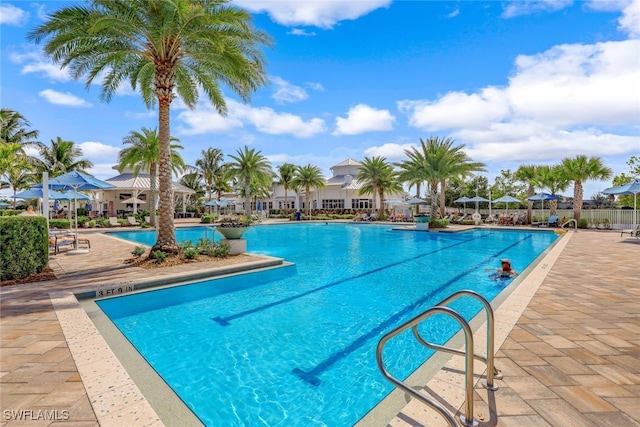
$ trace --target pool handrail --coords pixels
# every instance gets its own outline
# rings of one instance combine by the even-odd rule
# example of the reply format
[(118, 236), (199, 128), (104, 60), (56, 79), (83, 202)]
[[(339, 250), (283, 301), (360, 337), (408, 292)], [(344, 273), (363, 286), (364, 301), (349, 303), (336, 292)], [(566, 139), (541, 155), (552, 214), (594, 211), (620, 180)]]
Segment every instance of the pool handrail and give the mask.
[(457, 425), (454, 417), (444, 408), (440, 404), (415, 390), (389, 373), (385, 367), (382, 355), (384, 347), (389, 340), (400, 333), (410, 328), (418, 327), (416, 326), (434, 314), (442, 314), (447, 315), (453, 318), (460, 324), (465, 336), (465, 413), (460, 415), (460, 420), (463, 426), (471, 427), (477, 426), (478, 422), (473, 417), (473, 382), (474, 378), (473, 369), (473, 334), (469, 325), (461, 315), (449, 307), (438, 306), (434, 306), (384, 335), (380, 340), (377, 346), (376, 353), (376, 359), (378, 367), (384, 377), (395, 386), (439, 412), (452, 427)]
[[(496, 368), (494, 362), (494, 340), (495, 322), (493, 309), (488, 301), (475, 291), (467, 290), (461, 290), (440, 301), (436, 306), (445, 306), (451, 302), (461, 297), (466, 296), (477, 299), (483, 306), (486, 312), (487, 328), (486, 357), (474, 353), (473, 358), (486, 364), (487, 368), (486, 380), (482, 380), (483, 387), (494, 391), (499, 389), (494, 383), (494, 379), (502, 379), (502, 372)], [(416, 325), (412, 329), (415, 338), (424, 346), (431, 349), (460, 355), (465, 355), (464, 351), (427, 342), (421, 337)]]

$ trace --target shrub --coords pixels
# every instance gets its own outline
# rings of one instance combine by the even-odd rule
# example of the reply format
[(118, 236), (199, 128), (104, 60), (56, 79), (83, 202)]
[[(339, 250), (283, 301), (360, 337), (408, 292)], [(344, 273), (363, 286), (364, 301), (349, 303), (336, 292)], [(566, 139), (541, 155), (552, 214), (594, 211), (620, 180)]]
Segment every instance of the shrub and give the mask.
[(203, 238), (198, 241), (196, 246), (196, 250), (201, 254), (208, 256), (220, 258), (224, 258), (228, 256), (231, 250), (231, 246), (229, 242), (224, 242), (218, 243), (214, 241)]
[(437, 218), (431, 218), (429, 222), (429, 227), (432, 228), (446, 228), (449, 224), (449, 220), (445, 218), (435, 219)]
[(204, 223), (211, 223), (212, 221), (212, 216), (208, 214), (206, 214), (201, 217), (201, 222)]
[(66, 229), (70, 229), (71, 228), (71, 224), (69, 220), (67, 219), (51, 219), (49, 222), (49, 226), (52, 228)]
[(195, 259), (199, 254), (198, 249), (197, 249), (193, 247), (189, 247), (185, 249), (184, 248), (183, 252), (185, 259), (192, 260), (190, 259)]
[(97, 220), (91, 220), (87, 222), (87, 226), (90, 228), (95, 228), (97, 224), (96, 221)]
[(151, 253), (153, 259), (157, 260), (158, 263), (162, 263), (168, 256), (168, 254), (167, 253), (163, 251), (158, 250)]
[(578, 228), (584, 229), (588, 228), (589, 223), (588, 219), (584, 218), (581, 218), (578, 222)]
[(1, 217), (0, 222), (0, 281), (17, 279), (41, 272), (45, 269), (48, 263), (48, 232), (45, 217)]
[(79, 226), (85, 225), (84, 224), (89, 222), (89, 218), (85, 216), (78, 216), (77, 221)]
[(138, 258), (143, 255), (146, 251), (144, 247), (142, 246), (137, 246), (132, 250), (131, 254), (135, 257)]

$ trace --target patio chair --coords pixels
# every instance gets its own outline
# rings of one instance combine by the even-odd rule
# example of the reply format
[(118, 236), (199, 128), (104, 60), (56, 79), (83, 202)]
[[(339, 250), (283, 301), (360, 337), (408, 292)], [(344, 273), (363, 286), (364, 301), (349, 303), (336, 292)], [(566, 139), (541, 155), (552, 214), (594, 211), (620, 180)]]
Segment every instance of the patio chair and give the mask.
[(109, 217), (108, 219), (110, 227), (119, 227), (122, 225), (118, 222), (118, 218), (116, 217)]
[(141, 225), (140, 224), (140, 223), (136, 221), (136, 218), (132, 216), (128, 216), (127, 219), (128, 225), (137, 226)]
[(526, 212), (516, 218), (514, 218), (514, 225), (522, 225), (526, 224), (528, 215)]

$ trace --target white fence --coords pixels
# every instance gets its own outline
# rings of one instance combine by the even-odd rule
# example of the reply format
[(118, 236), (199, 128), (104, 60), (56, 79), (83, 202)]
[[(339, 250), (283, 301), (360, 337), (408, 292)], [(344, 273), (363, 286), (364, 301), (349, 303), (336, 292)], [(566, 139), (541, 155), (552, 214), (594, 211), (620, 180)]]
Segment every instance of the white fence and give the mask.
[[(636, 217), (634, 223), (634, 211), (629, 209), (583, 209), (581, 212), (581, 218), (588, 219), (590, 227), (606, 226), (606, 228), (610, 228), (616, 230), (628, 229), (632, 228), (633, 224), (640, 225), (640, 210), (636, 211)], [(573, 218), (573, 209), (557, 209), (556, 213), (559, 218), (565, 218), (569, 219)], [(550, 214), (549, 208), (545, 208), (544, 212), (539, 208), (533, 210), (533, 216), (537, 218), (548, 218)], [(508, 213), (521, 213), (526, 211), (526, 209), (510, 209)], [(492, 213), (496, 215), (505, 210), (492, 208)], [(489, 209), (480, 209), (479, 212), (484, 215), (489, 215)], [(467, 213), (473, 210), (467, 209)]]

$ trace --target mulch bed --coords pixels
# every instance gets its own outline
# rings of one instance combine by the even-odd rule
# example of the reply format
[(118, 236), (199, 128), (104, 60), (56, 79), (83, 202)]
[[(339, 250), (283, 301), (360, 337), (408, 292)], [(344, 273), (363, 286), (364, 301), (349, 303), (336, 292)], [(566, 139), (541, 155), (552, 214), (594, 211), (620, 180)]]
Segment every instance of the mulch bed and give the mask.
[(12, 280), (2, 281), (0, 282), (0, 286), (6, 286), (18, 284), (23, 284), (39, 282), (54, 280), (56, 280), (56, 277), (51, 268), (47, 267), (42, 272), (34, 274), (24, 278)]

